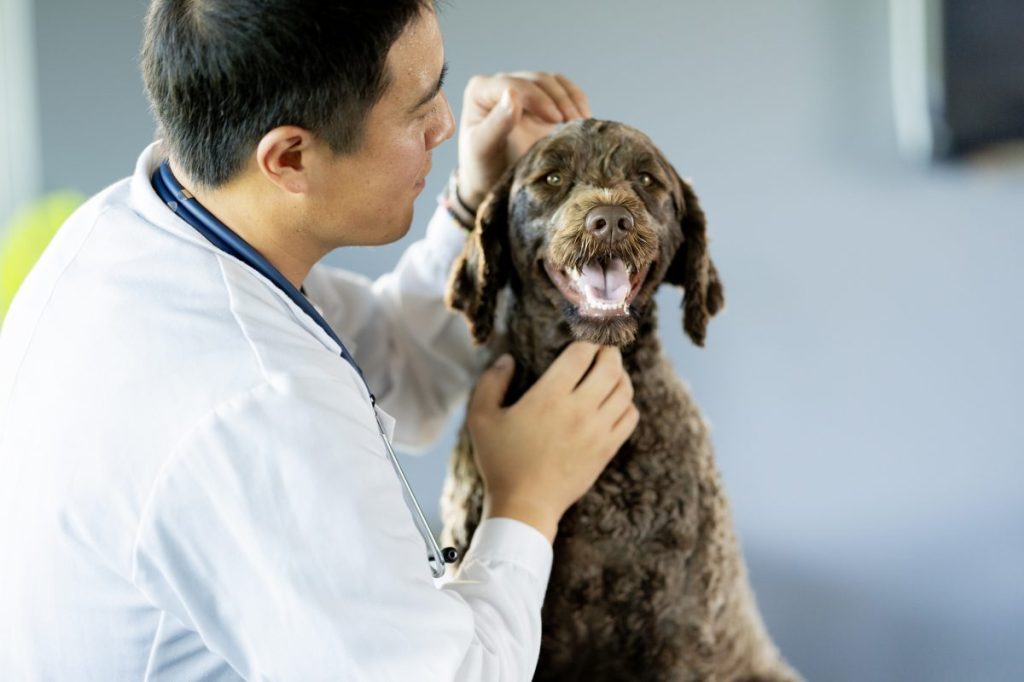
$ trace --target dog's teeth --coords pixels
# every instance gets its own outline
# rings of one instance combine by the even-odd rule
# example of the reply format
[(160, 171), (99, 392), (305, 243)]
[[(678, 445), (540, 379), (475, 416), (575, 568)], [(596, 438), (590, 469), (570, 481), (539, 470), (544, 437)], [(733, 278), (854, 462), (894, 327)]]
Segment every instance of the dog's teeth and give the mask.
[(628, 304), (624, 303), (604, 302), (606, 301), (595, 300), (588, 297), (588, 303), (590, 307), (597, 309), (612, 311), (610, 310), (620, 310), (623, 312), (628, 312)]

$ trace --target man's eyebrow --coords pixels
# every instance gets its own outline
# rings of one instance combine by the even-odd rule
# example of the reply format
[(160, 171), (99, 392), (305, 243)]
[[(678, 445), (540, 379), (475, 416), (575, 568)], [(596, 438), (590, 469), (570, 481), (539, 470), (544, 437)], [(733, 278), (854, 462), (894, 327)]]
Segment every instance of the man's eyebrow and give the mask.
[(435, 87), (416, 103), (411, 110), (414, 111), (420, 108), (435, 98), (443, 87), (446, 76), (448, 72), (448, 62), (445, 60), (441, 72)]

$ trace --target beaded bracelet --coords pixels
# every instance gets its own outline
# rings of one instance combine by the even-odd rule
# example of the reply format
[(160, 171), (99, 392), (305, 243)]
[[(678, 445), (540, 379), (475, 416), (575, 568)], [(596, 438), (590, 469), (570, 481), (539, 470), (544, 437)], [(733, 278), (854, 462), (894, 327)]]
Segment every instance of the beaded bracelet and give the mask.
[(458, 194), (457, 175), (457, 171), (453, 171), (445, 189), (442, 194), (440, 201), (451, 217), (462, 227), (468, 231), (472, 231), (475, 226), (475, 212), (467, 206)]

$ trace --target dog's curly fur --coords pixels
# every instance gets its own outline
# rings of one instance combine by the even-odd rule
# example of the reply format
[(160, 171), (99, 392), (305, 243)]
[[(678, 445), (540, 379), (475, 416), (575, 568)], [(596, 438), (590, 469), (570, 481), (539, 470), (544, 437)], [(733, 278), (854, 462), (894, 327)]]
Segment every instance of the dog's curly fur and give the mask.
[[(479, 210), (477, 224), (452, 272), (447, 302), (466, 315), (478, 343), (490, 340), (496, 324), (504, 329), (492, 345), (495, 353), (508, 350), (518, 363), (506, 403), (518, 400), (573, 338), (619, 346), (634, 386), (640, 424), (591, 489), (562, 518), (554, 547), (554, 564), (543, 610), (543, 639), (536, 680), (747, 680), (796, 681), (801, 677), (782, 659), (766, 632), (751, 591), (705, 423), (686, 387), (676, 376), (657, 339), (653, 292), (662, 281), (685, 288), (683, 327), (695, 344), (703, 345), (708, 320), (724, 305), (723, 289), (708, 253), (704, 214), (693, 191), (643, 133), (619, 123), (589, 120), (570, 124), (536, 144), (497, 184)], [(592, 258), (621, 257), (635, 274), (649, 268), (625, 314), (602, 319), (582, 314), (546, 272), (581, 266)], [(481, 517), (483, 488), (464, 427), (450, 465), (442, 501), (445, 541), (464, 552)], [(585, 226), (586, 212), (598, 204), (626, 207), (635, 222), (626, 238), (614, 243), (596, 238)]]

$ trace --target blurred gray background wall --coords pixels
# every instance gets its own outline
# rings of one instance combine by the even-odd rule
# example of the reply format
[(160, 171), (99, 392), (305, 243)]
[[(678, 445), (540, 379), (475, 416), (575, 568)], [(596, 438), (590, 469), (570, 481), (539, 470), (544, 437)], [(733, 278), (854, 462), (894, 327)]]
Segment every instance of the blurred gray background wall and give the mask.
[(33, 6), (31, 0), (0, 0), (0, 231), (17, 207), (38, 194), (41, 182), (41, 163), (39, 151), (38, 120), (36, 89), (36, 71), (34, 57)]
[[(458, 115), (463, 85), (473, 73), (515, 69), (561, 70), (586, 88), (597, 117), (623, 120), (647, 131), (684, 175), (691, 176), (711, 222), (712, 253), (726, 285), (727, 311), (712, 322), (705, 351), (684, 341), (677, 313), (679, 291), (660, 292), (662, 331), (667, 351), (711, 420), (717, 453), (766, 621), (786, 654), (811, 680), (1021, 680), (1024, 658), (1020, 628), (1024, 618), (1024, 320), (1024, 171), (1011, 164), (924, 168), (901, 159), (896, 148), (890, 88), (887, 0), (827, 0), (632, 2), (452, 0), (443, 11), (453, 107)], [(34, 4), (43, 186), (93, 192), (131, 172), (137, 154), (154, 136), (136, 64), (144, 2), (123, 0), (74, 3), (40, 0)], [(419, 237), (456, 155), (454, 141), (440, 148), (410, 236), (387, 248), (333, 253), (328, 261), (373, 276), (388, 271), (408, 243)], [(429, 509), (435, 506), (456, 423), (427, 456), (405, 459), (414, 486)]]

